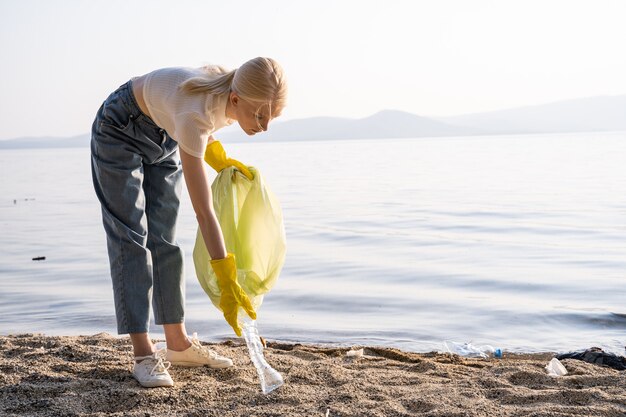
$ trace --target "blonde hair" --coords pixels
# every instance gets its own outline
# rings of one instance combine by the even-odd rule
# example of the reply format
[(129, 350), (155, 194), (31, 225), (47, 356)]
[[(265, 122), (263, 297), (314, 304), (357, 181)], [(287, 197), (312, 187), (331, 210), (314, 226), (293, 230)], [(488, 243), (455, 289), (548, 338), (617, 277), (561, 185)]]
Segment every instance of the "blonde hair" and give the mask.
[(279, 112), (285, 107), (287, 98), (287, 85), (282, 68), (273, 58), (257, 57), (246, 62), (237, 69), (229, 71), (220, 66), (214, 65), (203, 67), (205, 73), (201, 76), (192, 78), (183, 83), (180, 87), (192, 93), (207, 93), (219, 95), (227, 94), (233, 91), (243, 99), (260, 106), (267, 105), (272, 115), (272, 108)]

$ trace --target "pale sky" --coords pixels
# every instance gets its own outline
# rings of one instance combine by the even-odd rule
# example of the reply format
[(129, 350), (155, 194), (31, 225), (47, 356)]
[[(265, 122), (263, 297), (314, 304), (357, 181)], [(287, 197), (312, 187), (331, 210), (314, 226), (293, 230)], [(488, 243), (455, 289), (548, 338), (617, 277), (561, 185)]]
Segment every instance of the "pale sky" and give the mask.
[(69, 136), (87, 133), (99, 106), (108, 94), (131, 77), (165, 66), (200, 66), (211, 62), (234, 68), (253, 57), (268, 56), (277, 59), (286, 71), (290, 87), (289, 103), (280, 120), (317, 116), (361, 118), (383, 109), (402, 110), (424, 116), (441, 116), (486, 111), (588, 96), (626, 94), (626, 23), (626, 1), (590, 0), (458, 0), (400, 1), (334, 0), (299, 1), (119, 0), (0, 0), (0, 50), (3, 58), (0, 68), (0, 139), (28, 136)]

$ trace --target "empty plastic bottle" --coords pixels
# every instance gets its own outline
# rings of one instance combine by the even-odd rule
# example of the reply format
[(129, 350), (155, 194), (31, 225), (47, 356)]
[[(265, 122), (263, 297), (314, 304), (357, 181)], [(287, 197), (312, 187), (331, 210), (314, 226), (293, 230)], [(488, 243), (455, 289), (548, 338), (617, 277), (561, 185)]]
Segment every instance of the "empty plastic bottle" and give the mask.
[(471, 342), (463, 343), (459, 343), (451, 341), (444, 341), (444, 346), (447, 352), (457, 354), (461, 356), (468, 357), (482, 358), (486, 359), (491, 357), (496, 358), (502, 358), (502, 353), (501, 349), (488, 345), (475, 346)]
[(284, 384), (281, 374), (268, 364), (263, 355), (263, 349), (256, 325), (256, 322), (250, 319), (244, 312), (240, 310), (239, 318), (242, 329), (242, 334), (246, 342), (251, 360), (257, 371), (262, 391), (265, 395), (269, 393)]

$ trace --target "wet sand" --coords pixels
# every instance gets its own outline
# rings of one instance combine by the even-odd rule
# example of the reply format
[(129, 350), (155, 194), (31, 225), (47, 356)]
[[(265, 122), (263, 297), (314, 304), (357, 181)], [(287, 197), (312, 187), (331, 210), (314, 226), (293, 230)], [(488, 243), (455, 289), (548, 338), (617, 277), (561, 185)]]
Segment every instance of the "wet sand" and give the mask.
[(520, 355), (505, 354), (502, 359), (467, 359), (455, 355), (435, 353), (420, 354), (385, 348), (365, 347), (365, 356), (358, 358), (345, 356), (348, 349), (275, 343), (269, 342), (265, 357), (284, 377), (286, 384), (268, 395), (261, 394), (255, 369), (250, 362), (245, 345), (237, 341), (210, 345), (213, 349), (232, 358), (235, 364), (232, 368), (220, 370), (205, 368), (170, 368), (175, 387), (148, 389), (140, 387), (131, 375), (132, 358), (129, 338), (102, 334), (89, 336), (59, 337), (27, 334), (0, 337), (0, 416), (335, 416), (626, 416), (626, 373), (576, 360), (562, 360), (569, 374), (558, 378), (548, 376), (544, 368), (553, 355), (549, 353)]

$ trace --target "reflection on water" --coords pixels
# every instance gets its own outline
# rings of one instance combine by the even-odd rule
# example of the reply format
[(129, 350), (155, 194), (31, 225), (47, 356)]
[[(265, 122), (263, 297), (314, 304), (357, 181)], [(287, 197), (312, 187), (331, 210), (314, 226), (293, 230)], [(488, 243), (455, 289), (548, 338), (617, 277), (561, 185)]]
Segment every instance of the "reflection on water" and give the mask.
[[(259, 311), (259, 329), (266, 338), (312, 343), (379, 344), (420, 351), (442, 348), (443, 339), (491, 344), (513, 351), (569, 350), (598, 344), (619, 353), (626, 341), (626, 316), (623, 278), (626, 267), (626, 133), (495, 137), (406, 139), (322, 142), (226, 144), (229, 154), (260, 169), (282, 204), (288, 243), (287, 260), (281, 277)], [(99, 208), (91, 186), (88, 149), (0, 150), (0, 333), (41, 332), (52, 334), (115, 332), (112, 294)], [(208, 340), (220, 340), (232, 334), (195, 280), (191, 257), (196, 231), (195, 217), (185, 194), (178, 237), (187, 254), (187, 328)], [(45, 261), (31, 261), (35, 256), (46, 256)]]

